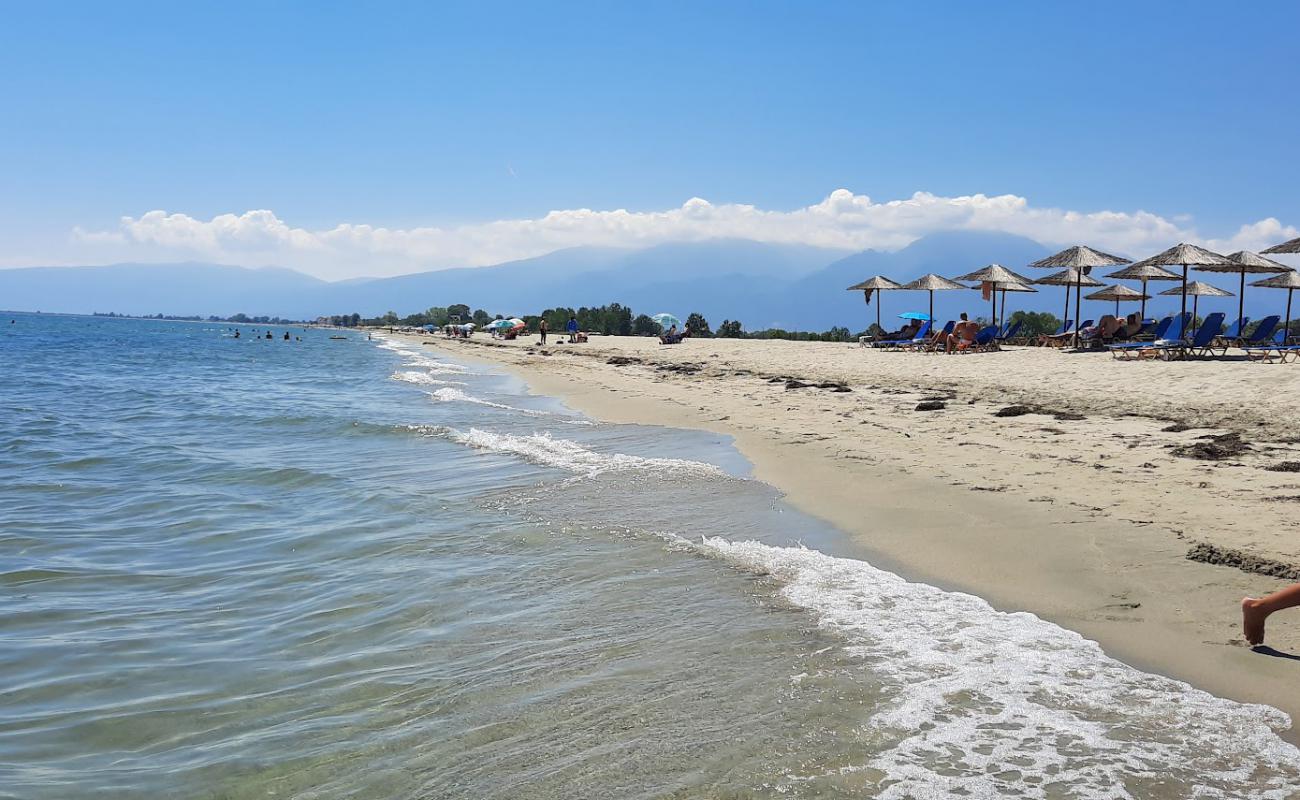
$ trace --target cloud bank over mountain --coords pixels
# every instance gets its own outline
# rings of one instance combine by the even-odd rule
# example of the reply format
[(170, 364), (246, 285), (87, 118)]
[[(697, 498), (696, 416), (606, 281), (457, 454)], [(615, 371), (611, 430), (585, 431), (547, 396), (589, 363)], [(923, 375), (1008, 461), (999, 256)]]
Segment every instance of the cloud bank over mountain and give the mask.
[(928, 234), (947, 231), (995, 232), (1024, 236), (1051, 246), (1081, 243), (1140, 257), (1180, 241), (1198, 242), (1217, 250), (1257, 249), (1300, 234), (1300, 230), (1271, 218), (1241, 225), (1237, 231), (1217, 238), (1204, 236), (1184, 219), (1169, 219), (1149, 212), (1081, 211), (1034, 207), (1027, 198), (1014, 195), (944, 197), (920, 191), (901, 200), (880, 201), (839, 188), (818, 203), (788, 211), (762, 209), (750, 204), (714, 204), (698, 197), (665, 211), (569, 209), (553, 211), (534, 219), (511, 219), (443, 227), (390, 228), (359, 223), (345, 223), (320, 231), (294, 226), (269, 209), (218, 215), (209, 220), (161, 210), (121, 218), (119, 226), (109, 230), (75, 230), (74, 237), (81, 246), (103, 254), (103, 260), (205, 259), (246, 266), (273, 264), (296, 268), (325, 279), (395, 275), (414, 271), (498, 263), (578, 246), (643, 247), (664, 243), (733, 239), (844, 250), (898, 250)]

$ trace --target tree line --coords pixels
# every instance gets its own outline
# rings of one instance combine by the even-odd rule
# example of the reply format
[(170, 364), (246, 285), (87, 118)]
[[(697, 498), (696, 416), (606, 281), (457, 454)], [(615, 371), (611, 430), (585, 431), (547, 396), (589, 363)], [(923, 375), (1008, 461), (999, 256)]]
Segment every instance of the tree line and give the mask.
[[(537, 331), (543, 319), (551, 332), (564, 332), (570, 319), (576, 319), (580, 330), (605, 335), (634, 336), (657, 336), (664, 331), (648, 314), (637, 314), (628, 306), (616, 302), (596, 307), (562, 307), (548, 308), (539, 313), (519, 316), (530, 331)], [(435, 327), (472, 322), (480, 329), (491, 322), (506, 317), (462, 304), (455, 304), (444, 307), (434, 306), (424, 311), (402, 317), (392, 311), (378, 317), (362, 318), (358, 313), (328, 317), (330, 324), (342, 327), (354, 327), (359, 325), (397, 327), (420, 327), (431, 325)], [(867, 331), (854, 334), (847, 327), (837, 326), (825, 331), (793, 331), (777, 328), (746, 331), (741, 321), (726, 319), (714, 330), (704, 315), (692, 311), (682, 324), (689, 336), (744, 339), (781, 339), (799, 341), (853, 341)]]

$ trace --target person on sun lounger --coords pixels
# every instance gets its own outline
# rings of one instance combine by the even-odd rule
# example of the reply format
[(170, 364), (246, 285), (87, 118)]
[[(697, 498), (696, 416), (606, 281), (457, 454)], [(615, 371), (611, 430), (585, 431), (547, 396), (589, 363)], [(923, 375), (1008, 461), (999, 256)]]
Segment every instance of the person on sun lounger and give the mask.
[(1243, 599), (1241, 605), (1243, 617), (1243, 633), (1248, 643), (1253, 646), (1261, 645), (1264, 641), (1266, 618), (1274, 612), (1300, 605), (1300, 584), (1294, 584), (1288, 587), (1258, 599), (1248, 597)]
[(1081, 331), (1081, 338), (1085, 340), (1104, 339), (1112, 339), (1124, 325), (1116, 316), (1107, 314), (1102, 317), (1098, 324), (1086, 328)]
[(960, 319), (954, 327), (952, 333), (947, 336), (945, 348), (946, 352), (951, 353), (957, 350), (967, 349), (974, 342), (979, 329), (979, 324), (969, 320), (967, 315), (964, 311), (960, 316)]

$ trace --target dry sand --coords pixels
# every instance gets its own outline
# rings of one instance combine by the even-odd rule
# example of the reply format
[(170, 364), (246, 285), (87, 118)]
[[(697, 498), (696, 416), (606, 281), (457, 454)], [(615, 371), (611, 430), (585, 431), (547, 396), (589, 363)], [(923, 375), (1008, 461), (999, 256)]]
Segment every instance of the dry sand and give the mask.
[[(1098, 640), (1112, 655), (1140, 667), (1172, 675), (1220, 695), (1278, 706), (1296, 718), (1300, 711), (1300, 609), (1276, 615), (1269, 623), (1271, 654), (1251, 651), (1240, 638), (1239, 598), (1274, 591), (1288, 581), (1262, 573), (1300, 578), (1300, 474), (1267, 469), (1300, 460), (1300, 366), (1232, 362), (1115, 362), (1109, 356), (1017, 348), (998, 353), (954, 356), (879, 352), (839, 343), (696, 339), (668, 348), (649, 338), (593, 337), (589, 344), (536, 346), (536, 336), (505, 343), (481, 335), (469, 341), (414, 336), (465, 357), (488, 359), (518, 372), (540, 393), (558, 396), (596, 419), (710, 429), (731, 435), (755, 467), (756, 476), (783, 491), (789, 502), (850, 532), (869, 560), (914, 579), (983, 596), (1000, 609), (1029, 611)], [(1192, 560), (1188, 553), (1217, 562), (1244, 559), (1246, 569)], [(1013, 405), (1029, 406), (1032, 412), (999, 417)], [(795, 387), (790, 381), (848, 387)], [(944, 404), (937, 410), (916, 410), (923, 402)]]

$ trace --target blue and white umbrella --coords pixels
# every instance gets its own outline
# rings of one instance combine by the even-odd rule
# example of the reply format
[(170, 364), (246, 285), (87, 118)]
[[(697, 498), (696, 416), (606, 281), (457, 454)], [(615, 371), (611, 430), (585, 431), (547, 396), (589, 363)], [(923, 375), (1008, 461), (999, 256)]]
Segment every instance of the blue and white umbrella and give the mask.
[(657, 313), (650, 318), (666, 329), (674, 326), (681, 327), (682, 323), (680, 319), (673, 315), (668, 313)]

